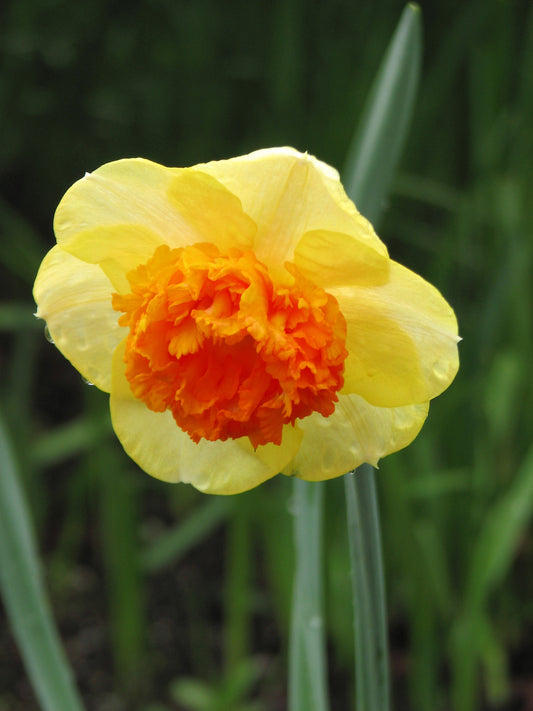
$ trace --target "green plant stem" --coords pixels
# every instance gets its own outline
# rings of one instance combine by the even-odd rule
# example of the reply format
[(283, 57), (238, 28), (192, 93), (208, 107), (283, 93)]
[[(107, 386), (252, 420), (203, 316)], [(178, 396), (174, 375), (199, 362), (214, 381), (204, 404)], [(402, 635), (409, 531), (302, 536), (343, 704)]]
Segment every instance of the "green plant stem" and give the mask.
[(250, 503), (251, 497), (247, 494), (243, 494), (237, 501), (228, 527), (226, 587), (226, 668), (228, 675), (234, 672), (245, 660), (249, 652), (249, 643), (251, 619), (250, 594), (251, 572), (251, 559), (252, 549), (251, 544)]
[(0, 587), (14, 635), (36, 695), (43, 711), (82, 711), (83, 707), (72, 678), (72, 674), (64, 655), (44, 588), (35, 540), (29, 513), (12, 449), (1, 415), (0, 417)]
[(296, 563), (293, 596), (289, 664), (289, 711), (327, 711), (329, 707), (327, 689), (327, 672), (324, 631), (323, 608), (322, 529), (324, 484), (294, 479), (293, 497), (294, 515), (294, 532)]
[(91, 469), (98, 473), (100, 505), (100, 524), (103, 540), (102, 552), (105, 568), (105, 590), (108, 601), (114, 672), (123, 696), (131, 702), (146, 686), (150, 671), (147, 661), (145, 633), (146, 628), (144, 592), (143, 581), (140, 573), (139, 552), (137, 536), (138, 506), (139, 491), (121, 468), (122, 460), (118, 451), (105, 442), (89, 459)]
[[(421, 14), (417, 4), (409, 3), (405, 8), (378, 71), (355, 135), (348, 153), (343, 173), (347, 194), (356, 204), (361, 212), (375, 224), (390, 186), (407, 135), (419, 80), (422, 50)], [(373, 468), (365, 464), (345, 476), (345, 485), (352, 574), (356, 659), (356, 694), (358, 711), (388, 711), (390, 704), (387, 644), (387, 629), (379, 521)]]
[(374, 472), (370, 465), (364, 463), (356, 471), (345, 475), (345, 485), (353, 594), (355, 642), (356, 646), (356, 708), (360, 711), (389, 711), (390, 705), (387, 629), (384, 580), (379, 520)]

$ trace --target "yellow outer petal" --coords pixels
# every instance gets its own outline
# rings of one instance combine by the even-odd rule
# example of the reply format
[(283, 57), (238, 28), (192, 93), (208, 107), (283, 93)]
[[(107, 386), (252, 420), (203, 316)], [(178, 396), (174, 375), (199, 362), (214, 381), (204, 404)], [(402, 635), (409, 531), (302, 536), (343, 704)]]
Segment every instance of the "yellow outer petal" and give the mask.
[(126, 159), (104, 165), (75, 183), (66, 193), (56, 211), (54, 226), (58, 244), (77, 258), (96, 263), (100, 263), (118, 289), (124, 290), (124, 274), (149, 258), (157, 246), (164, 243), (172, 247), (180, 247), (207, 240), (224, 250), (231, 246), (251, 248), (256, 230), (253, 220), (244, 213), (240, 201), (227, 189), (212, 177), (193, 168), (168, 168), (143, 159)]
[(133, 224), (146, 227), (161, 235), (165, 235), (168, 240), (175, 240), (179, 245), (183, 233), (187, 234), (188, 225), (176, 215), (174, 206), (166, 194), (174, 177), (179, 174), (180, 169), (168, 168), (144, 159), (138, 158), (120, 160), (103, 165), (92, 173), (88, 173), (69, 188), (57, 208), (54, 220), (54, 230), (58, 241), (64, 248), (68, 248), (70, 240), (82, 231), (113, 225)]
[(417, 436), (427, 416), (429, 403), (397, 408), (380, 408), (371, 406), (362, 398), (356, 395), (341, 395), (335, 411), (332, 415), (326, 418), (316, 413), (302, 420), (299, 425), (304, 434), (301, 446), (294, 459), (283, 472), (310, 481), (324, 480), (343, 475), (365, 462), (376, 466), (380, 458), (405, 447)]
[(454, 312), (437, 289), (413, 272), (391, 260), (389, 280), (385, 284), (374, 287), (343, 286), (330, 288), (329, 292), (336, 298), (347, 323), (347, 346), (349, 355), (345, 363), (345, 383), (342, 393), (357, 393), (373, 405), (380, 407), (396, 407), (428, 401), (446, 389), (458, 370), (457, 323)]
[(194, 168), (182, 170), (171, 182), (168, 194), (179, 215), (193, 228), (198, 237), (197, 241), (204, 241), (213, 243), (223, 251), (236, 247), (242, 249), (251, 249), (257, 229), (254, 222), (243, 210), (240, 200), (231, 192), (211, 176)]
[(386, 282), (389, 274), (389, 260), (382, 260), (378, 264), (365, 262), (358, 241), (352, 235), (322, 230), (317, 230), (305, 233), (295, 248), (294, 257), (294, 263), (301, 274), (317, 285), (326, 290), (336, 286), (357, 284), (359, 286), (367, 285), (372, 286), (381, 284)]
[[(297, 244), (306, 232), (318, 230), (345, 234), (351, 236), (358, 248), (361, 262), (376, 270), (388, 259), (385, 245), (378, 238), (369, 222), (358, 213), (355, 207), (345, 194), (336, 171), (308, 154), (303, 154), (291, 148), (264, 149), (241, 157), (199, 165), (198, 169), (211, 174), (239, 198), (246, 213), (254, 220), (258, 228), (254, 249), (258, 259), (266, 264), (273, 273), (277, 273), (285, 261), (292, 261)], [(329, 255), (325, 253), (323, 261), (327, 262)]]
[(111, 294), (113, 290), (108, 279), (98, 266), (82, 262), (56, 246), (46, 256), (41, 265), (34, 285), (34, 297), (38, 307), (37, 316), (45, 320), (54, 343), (63, 354), (86, 379), (108, 393), (111, 386), (111, 357), (117, 345), (124, 337), (126, 330), (118, 326), (119, 314), (111, 308)]
[(267, 445), (254, 451), (247, 438), (211, 442), (202, 439), (197, 445), (177, 426), (170, 412), (156, 413), (149, 410), (144, 403), (133, 396), (124, 374), (124, 343), (117, 348), (113, 358), (113, 373), (110, 403), (113, 427), (126, 452), (141, 468), (154, 477), (165, 481), (189, 483), (205, 493), (220, 494), (234, 494), (248, 490), (279, 473), (295, 455), (303, 434), (297, 427), (285, 427), (282, 445)]
[(140, 264), (148, 261), (162, 241), (159, 235), (147, 227), (129, 224), (105, 225), (80, 232), (68, 240), (68, 252), (74, 255), (80, 260), (93, 264), (99, 265), (111, 282), (114, 290), (120, 293), (127, 293), (131, 292), (131, 286), (126, 277), (127, 273), (135, 268)]

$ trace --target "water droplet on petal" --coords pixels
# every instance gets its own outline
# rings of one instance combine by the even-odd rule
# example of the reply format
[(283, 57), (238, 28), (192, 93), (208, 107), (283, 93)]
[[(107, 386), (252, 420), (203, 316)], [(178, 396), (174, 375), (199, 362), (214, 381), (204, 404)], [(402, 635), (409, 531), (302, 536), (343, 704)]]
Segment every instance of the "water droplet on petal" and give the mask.
[(82, 379), (85, 385), (92, 386), (94, 386), (94, 383), (93, 383), (87, 379), (83, 377), (82, 378)]
[(48, 325), (45, 325), (44, 332), (45, 337), (48, 342), (52, 344), (54, 344), (54, 340), (50, 332)]
[(436, 379), (440, 381), (444, 381), (448, 380), (449, 376), (449, 368), (447, 363), (443, 361), (436, 361), (433, 365), (433, 373)]

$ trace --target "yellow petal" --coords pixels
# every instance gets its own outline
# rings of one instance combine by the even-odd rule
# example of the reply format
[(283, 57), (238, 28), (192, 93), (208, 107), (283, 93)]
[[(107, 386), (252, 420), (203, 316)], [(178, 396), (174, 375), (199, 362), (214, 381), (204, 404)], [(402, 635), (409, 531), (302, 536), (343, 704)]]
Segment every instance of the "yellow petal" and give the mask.
[(435, 288), (416, 274), (391, 260), (389, 280), (385, 284), (374, 287), (333, 287), (328, 290), (337, 300), (347, 323), (347, 346), (349, 355), (345, 363), (345, 383), (342, 393), (358, 393), (371, 404), (380, 407), (398, 407), (414, 403), (426, 402), (441, 393), (452, 381), (458, 369), (457, 324), (453, 310)]
[(255, 223), (243, 210), (240, 200), (212, 176), (193, 168), (183, 170), (173, 178), (169, 188), (169, 198), (179, 214), (194, 229), (198, 236), (197, 241), (205, 241), (213, 243), (223, 251), (233, 247), (244, 249), (252, 249), (256, 228)]
[(211, 176), (194, 169), (171, 169), (143, 159), (128, 159), (107, 164), (75, 183), (64, 196), (56, 212), (54, 227), (58, 243), (68, 252), (82, 260), (100, 264), (118, 292), (128, 291), (128, 283), (124, 274), (150, 258), (158, 245), (165, 243), (172, 247), (186, 246), (195, 242), (208, 241), (225, 250), (230, 247), (251, 248), (256, 230), (254, 222), (244, 213), (239, 199)]
[(158, 246), (162, 244), (161, 238), (152, 230), (144, 226), (128, 224), (106, 225), (79, 232), (68, 240), (67, 251), (85, 262), (99, 265), (111, 282), (115, 291), (122, 293), (130, 293), (131, 286), (126, 277), (127, 273), (135, 268), (140, 264), (148, 261)]
[[(345, 194), (336, 171), (308, 154), (302, 154), (290, 148), (279, 148), (262, 150), (237, 158), (199, 165), (199, 169), (212, 175), (239, 198), (246, 213), (254, 220), (258, 228), (254, 249), (259, 260), (264, 262), (274, 274), (285, 261), (292, 261), (297, 244), (306, 232), (315, 231), (335, 232), (351, 236), (359, 251), (359, 261), (377, 268), (387, 259), (387, 251), (366, 219), (361, 216)], [(330, 256), (325, 253), (324, 262)]]
[(248, 490), (279, 473), (293, 457), (298, 448), (302, 435), (298, 428), (285, 427), (282, 445), (267, 445), (254, 451), (247, 438), (210, 442), (202, 439), (197, 445), (177, 426), (170, 412), (156, 413), (149, 410), (144, 403), (133, 396), (124, 374), (124, 343), (117, 348), (113, 358), (113, 373), (110, 403), (113, 426), (126, 452), (141, 468), (154, 477), (165, 481), (190, 483), (203, 492), (217, 494), (233, 494)]
[[(380, 259), (377, 263), (374, 258), (375, 252), (361, 251), (359, 242), (352, 235), (322, 230), (315, 230), (304, 234), (296, 246), (293, 259), (295, 265), (301, 274), (317, 285), (326, 290), (332, 287), (349, 284), (366, 285), (378, 285), (387, 281), (389, 270), (389, 260)], [(371, 261), (365, 261), (370, 255)]]
[(180, 170), (165, 167), (147, 160), (138, 158), (120, 160), (106, 164), (79, 180), (66, 192), (57, 209), (54, 220), (54, 230), (59, 244), (68, 250), (70, 241), (80, 232), (110, 226), (129, 224), (150, 229), (172, 246), (180, 246), (185, 239), (190, 243), (196, 241), (194, 232), (176, 212), (175, 207), (167, 195), (170, 184)]
[(111, 386), (111, 357), (118, 343), (123, 339), (126, 330), (118, 326), (119, 314), (111, 308), (112, 285), (99, 267), (80, 261), (56, 246), (46, 256), (41, 265), (34, 285), (34, 297), (38, 307), (36, 316), (45, 320), (54, 343), (63, 354), (86, 379), (108, 393)]
[(304, 432), (302, 443), (294, 459), (283, 473), (312, 481), (324, 480), (343, 475), (365, 462), (376, 466), (380, 458), (405, 447), (417, 436), (427, 416), (428, 403), (397, 408), (380, 408), (371, 406), (362, 398), (356, 395), (341, 395), (334, 413), (327, 418), (315, 413), (299, 422), (299, 426)]

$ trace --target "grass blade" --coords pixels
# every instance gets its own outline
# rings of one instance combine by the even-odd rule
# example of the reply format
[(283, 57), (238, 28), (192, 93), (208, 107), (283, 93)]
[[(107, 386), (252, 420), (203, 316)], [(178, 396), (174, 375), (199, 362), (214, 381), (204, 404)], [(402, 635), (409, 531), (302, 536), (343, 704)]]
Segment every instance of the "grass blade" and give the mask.
[(466, 597), (468, 608), (483, 608), (491, 591), (506, 575), (514, 560), (520, 539), (522, 538), (533, 515), (533, 447), (531, 447), (520, 468), (512, 484), (488, 514), (473, 551)]
[(422, 47), (421, 14), (417, 5), (409, 4), (405, 9), (375, 79), (358, 127), (348, 153), (343, 173), (344, 184), (348, 196), (352, 198), (361, 212), (372, 222), (376, 222), (392, 180), (406, 137), (414, 104), (419, 79)]
[(72, 675), (62, 649), (44, 589), (35, 541), (23, 492), (20, 486), (18, 472), (2, 417), (0, 416), (0, 586), (10, 622), (34, 690), (44, 711), (81, 711), (83, 707), (72, 679)]
[(157, 572), (166, 567), (175, 563), (185, 553), (204, 539), (229, 516), (233, 507), (232, 501), (227, 497), (213, 497), (204, 502), (183, 521), (162, 535), (155, 541), (146, 546), (141, 553), (141, 567), (148, 573)]
[(31, 452), (32, 463), (40, 467), (54, 465), (66, 459), (77, 455), (82, 452), (97, 447), (106, 436), (112, 431), (109, 417), (92, 418), (84, 416), (64, 424), (56, 427), (37, 438)]
[[(480, 662), (489, 660), (488, 665), (496, 699), (504, 695), (506, 685), (504, 670), (505, 664), (499, 660), (501, 653), (498, 648), (495, 635), (491, 633), (487, 612), (490, 593), (504, 578), (515, 559), (519, 541), (524, 535), (533, 515), (533, 446), (528, 452), (511, 486), (489, 512), (475, 544), (471, 558), (463, 613), (456, 621), (452, 637), (453, 651), (453, 707), (459, 711), (470, 711), (475, 708), (475, 699), (479, 681), (477, 673)], [(491, 638), (490, 647), (483, 647), (481, 640)]]
[(108, 602), (114, 672), (123, 697), (132, 704), (142, 691), (148, 669), (146, 650), (146, 627), (144, 589), (139, 562), (138, 525), (139, 491), (121, 467), (123, 460), (120, 452), (108, 442), (93, 451), (86, 461), (89, 471), (98, 473), (100, 516), (100, 526), (103, 541), (102, 552), (106, 576), (105, 590)]

